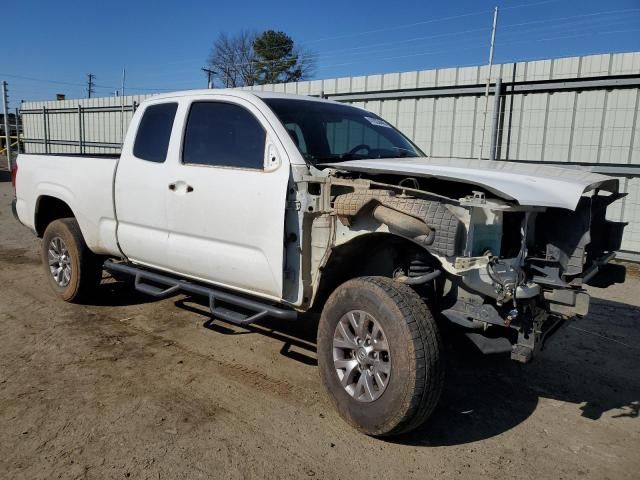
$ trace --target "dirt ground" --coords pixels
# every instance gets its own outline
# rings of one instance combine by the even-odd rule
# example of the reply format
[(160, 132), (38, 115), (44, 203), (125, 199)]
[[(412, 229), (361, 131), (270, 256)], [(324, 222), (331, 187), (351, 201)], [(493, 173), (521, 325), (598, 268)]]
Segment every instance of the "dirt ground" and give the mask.
[(640, 477), (640, 281), (637, 268), (628, 271), (626, 282), (606, 289), (592, 288), (592, 313), (559, 332), (545, 351), (531, 365), (519, 365), (502, 356), (482, 357), (462, 342), (449, 342), (447, 387), (436, 415), (419, 431), (392, 441), (366, 437), (349, 428), (334, 412), (319, 383), (316, 367), (313, 322), (309, 319), (287, 324), (267, 322), (245, 330), (209, 318), (204, 306), (193, 299), (180, 297), (158, 302), (135, 293), (125, 284), (104, 284), (95, 305), (71, 305), (55, 300), (47, 287), (38, 256), (39, 242), (12, 218), (9, 206), (12, 191), (5, 172), (0, 176), (0, 479), (102, 478), (321, 478), (556, 479), (587, 478), (620, 480)]

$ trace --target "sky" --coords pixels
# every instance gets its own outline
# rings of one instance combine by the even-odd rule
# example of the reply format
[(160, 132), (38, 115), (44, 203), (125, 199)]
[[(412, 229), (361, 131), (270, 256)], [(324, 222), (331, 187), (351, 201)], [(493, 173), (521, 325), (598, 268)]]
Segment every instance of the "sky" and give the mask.
[(0, 44), (0, 79), (9, 82), (10, 108), (18, 107), (20, 101), (54, 99), (56, 93), (64, 93), (68, 99), (86, 97), (87, 73), (95, 74), (96, 96), (108, 96), (121, 87), (122, 69), (126, 69), (125, 94), (138, 94), (206, 87), (206, 77), (202, 71), (214, 40), (222, 32), (235, 33), (241, 30), (282, 30), (316, 59), (315, 79), (485, 64), (488, 60), (491, 27), (494, 5), (499, 7), (494, 63), (499, 63), (602, 53), (640, 51), (640, 0), (458, 0), (454, 1), (382, 0), (351, 1), (347, 0), (299, 1), (267, 0), (212, 1), (198, 0), (111, 1), (37, 0), (6, 0), (3, 7), (3, 40)]

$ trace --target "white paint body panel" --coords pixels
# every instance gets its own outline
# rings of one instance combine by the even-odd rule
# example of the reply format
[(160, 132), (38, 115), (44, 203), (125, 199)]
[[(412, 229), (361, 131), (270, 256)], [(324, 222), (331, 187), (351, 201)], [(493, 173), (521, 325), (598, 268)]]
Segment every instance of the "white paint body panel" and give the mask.
[[(255, 292), (279, 299), (282, 293), (284, 216), (284, 204), (288, 175), (284, 169), (269, 173), (261, 171), (241, 170), (210, 167), (181, 166), (173, 178), (177, 185), (168, 206), (169, 214), (168, 260), (170, 269), (195, 278), (205, 279), (218, 284)], [(184, 193), (187, 185), (195, 189), (190, 193)]]
[(163, 268), (169, 268), (168, 255), (168, 238), (169, 232), (167, 210), (167, 196), (168, 187), (167, 170), (164, 164), (149, 162), (135, 158), (131, 155), (126, 155), (120, 163), (116, 176), (115, 190), (116, 210), (118, 217), (117, 235), (120, 247), (129, 259)]
[(511, 162), (453, 158), (398, 158), (392, 159), (355, 160), (326, 165), (334, 168), (347, 171), (427, 177), (431, 177), (462, 182), (483, 187), (501, 197), (510, 200), (516, 200), (520, 205), (527, 206), (556, 207), (574, 210), (583, 193), (609, 181), (609, 186), (614, 185), (613, 190), (617, 191), (617, 179), (579, 169)]
[(119, 255), (116, 239), (116, 224), (113, 209), (113, 198), (112, 194), (113, 178), (117, 160), (113, 158), (92, 157), (55, 156), (19, 154), (18, 159), (18, 175), (16, 185), (16, 194), (17, 200), (16, 209), (21, 222), (30, 228), (35, 230), (35, 213), (39, 200), (44, 196), (50, 196), (63, 201), (69, 206), (77, 219), (86, 242), (90, 249), (99, 254)]

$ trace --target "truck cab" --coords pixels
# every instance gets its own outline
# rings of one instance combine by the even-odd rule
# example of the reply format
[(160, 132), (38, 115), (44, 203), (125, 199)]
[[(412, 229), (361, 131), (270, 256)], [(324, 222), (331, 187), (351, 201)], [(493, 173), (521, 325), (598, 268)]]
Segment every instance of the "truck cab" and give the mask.
[(246, 96), (224, 94), (159, 98), (142, 105), (130, 128), (116, 172), (114, 197), (118, 224), (117, 236), (121, 252), (133, 262), (175, 273), (279, 301), (283, 298), (283, 240), (285, 209), (292, 161), (282, 141), (291, 139), (269, 111), (260, 108)]

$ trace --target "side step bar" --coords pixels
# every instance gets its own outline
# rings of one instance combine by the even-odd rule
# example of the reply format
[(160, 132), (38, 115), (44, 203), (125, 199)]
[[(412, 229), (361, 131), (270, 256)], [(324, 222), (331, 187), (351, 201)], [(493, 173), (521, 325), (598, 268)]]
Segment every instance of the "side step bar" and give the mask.
[[(117, 263), (107, 259), (103, 265), (106, 270), (129, 275), (134, 277), (134, 286), (138, 291), (157, 298), (166, 298), (182, 292), (208, 297), (210, 311), (215, 317), (240, 326), (246, 326), (266, 317), (272, 317), (285, 320), (293, 320), (297, 318), (297, 312), (290, 309), (276, 306), (197, 284), (183, 279), (179, 279), (146, 270), (127, 263)], [(252, 313), (246, 314), (219, 305), (219, 303), (237, 307)], [(161, 287), (145, 283), (145, 280), (163, 286)]]

